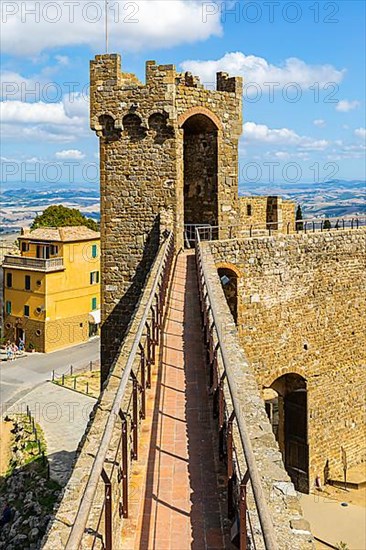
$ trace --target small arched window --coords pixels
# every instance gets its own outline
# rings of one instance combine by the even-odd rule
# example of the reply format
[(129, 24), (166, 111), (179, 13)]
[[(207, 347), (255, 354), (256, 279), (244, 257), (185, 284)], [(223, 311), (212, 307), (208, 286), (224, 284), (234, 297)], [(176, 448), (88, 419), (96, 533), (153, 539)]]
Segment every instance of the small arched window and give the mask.
[(132, 141), (138, 141), (144, 139), (146, 136), (146, 128), (142, 126), (142, 122), (141, 118), (137, 115), (133, 113), (128, 113), (130, 114), (125, 115), (122, 122), (123, 128), (131, 140)]
[(109, 115), (101, 115), (99, 118), (99, 122), (102, 127), (102, 131), (103, 137), (107, 139), (108, 140), (115, 140), (119, 138), (120, 134), (121, 133), (119, 129), (115, 128), (115, 120)]

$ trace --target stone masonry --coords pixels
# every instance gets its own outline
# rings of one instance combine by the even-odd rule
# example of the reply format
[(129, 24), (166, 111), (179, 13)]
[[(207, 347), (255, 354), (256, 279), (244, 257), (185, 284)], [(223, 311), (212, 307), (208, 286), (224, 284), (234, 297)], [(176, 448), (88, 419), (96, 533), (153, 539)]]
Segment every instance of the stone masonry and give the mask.
[(366, 383), (366, 353), (364, 343), (366, 324), (364, 312), (366, 284), (365, 257), (366, 231), (360, 229), (212, 242), (210, 246), (217, 265), (233, 266), (238, 274), (238, 326), (241, 343), (256, 373), (257, 381), (262, 389), (268, 388), (281, 376), (291, 373), (299, 374), (306, 381), (307, 403), (307, 427), (309, 451), (309, 483), (312, 487), (318, 474), (322, 481), (343, 477), (342, 446), (345, 451), (349, 467), (365, 460), (366, 440), (364, 426), (364, 414)]
[(146, 63), (146, 85), (140, 83), (134, 75), (121, 72), (121, 56), (114, 54), (97, 56), (91, 63), (91, 125), (100, 139), (102, 278), (102, 367), (104, 380), (115, 357), (147, 274), (157, 251), (162, 232), (168, 227), (175, 230), (177, 250), (183, 245), (184, 223), (208, 223), (225, 227), (238, 223), (238, 142), (242, 128), (242, 78), (230, 78), (224, 73), (217, 73), (217, 90), (206, 90), (193, 75), (177, 73), (173, 65), (156, 65), (153, 60)]

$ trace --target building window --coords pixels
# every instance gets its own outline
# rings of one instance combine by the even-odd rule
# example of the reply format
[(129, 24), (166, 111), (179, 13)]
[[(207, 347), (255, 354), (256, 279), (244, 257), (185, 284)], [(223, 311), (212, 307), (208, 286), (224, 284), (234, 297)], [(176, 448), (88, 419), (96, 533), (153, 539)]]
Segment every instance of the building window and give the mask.
[(12, 312), (12, 306), (11, 301), (6, 301), (6, 312), (7, 314), (11, 314)]
[(12, 286), (12, 273), (7, 273), (6, 278), (6, 286), (9, 288), (13, 287)]
[(99, 282), (99, 271), (92, 271), (94, 272), (90, 272), (90, 284), (98, 284)]
[(98, 298), (94, 297), (92, 299), (92, 305), (91, 307), (92, 311), (97, 309), (97, 299)]
[(248, 204), (247, 205), (247, 216), (251, 216), (252, 214), (252, 205)]
[(25, 278), (25, 290), (30, 290), (31, 288), (31, 277), (28, 275), (26, 275)]
[(28, 252), (29, 250), (29, 243), (25, 242), (22, 242), (22, 252)]
[(97, 258), (97, 245), (92, 245), (92, 258)]
[(58, 245), (51, 245), (50, 249), (50, 253), (51, 255), (55, 255), (58, 254)]
[(25, 317), (29, 317), (30, 311), (29, 305), (25, 305), (24, 308), (24, 315)]

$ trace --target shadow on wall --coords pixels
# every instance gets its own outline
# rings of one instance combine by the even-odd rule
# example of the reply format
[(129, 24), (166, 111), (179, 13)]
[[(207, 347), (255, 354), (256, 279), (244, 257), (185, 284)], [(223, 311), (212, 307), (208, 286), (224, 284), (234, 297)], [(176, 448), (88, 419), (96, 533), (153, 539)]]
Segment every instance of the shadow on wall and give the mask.
[(107, 378), (113, 363), (117, 357), (121, 346), (140, 296), (148, 274), (150, 271), (159, 249), (160, 235), (160, 217), (157, 216), (150, 231), (146, 240), (141, 259), (136, 268), (134, 276), (131, 281), (129, 286), (117, 304), (104, 322), (101, 329), (101, 389)]

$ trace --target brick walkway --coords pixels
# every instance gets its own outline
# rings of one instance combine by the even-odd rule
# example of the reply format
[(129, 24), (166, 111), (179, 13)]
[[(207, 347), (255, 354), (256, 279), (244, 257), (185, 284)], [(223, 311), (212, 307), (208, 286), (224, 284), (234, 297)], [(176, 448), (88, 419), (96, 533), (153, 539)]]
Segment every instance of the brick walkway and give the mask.
[[(222, 520), (225, 516), (226, 506), (222, 466), (217, 459), (217, 444), (212, 427), (212, 416), (207, 395), (207, 389), (194, 255), (186, 252), (179, 255), (174, 275), (165, 330), (165, 339), (162, 351), (162, 366), (156, 381), (155, 396), (149, 403), (153, 420), (150, 425), (148, 442), (146, 431), (139, 465), (135, 469), (135, 496), (130, 515), (138, 515), (139, 520), (131, 521), (123, 536), (123, 548), (146, 550), (224, 549), (231, 546), (225, 538)], [(145, 469), (142, 464), (145, 449)], [(143, 490), (139, 490), (138, 484), (143, 484)]]

